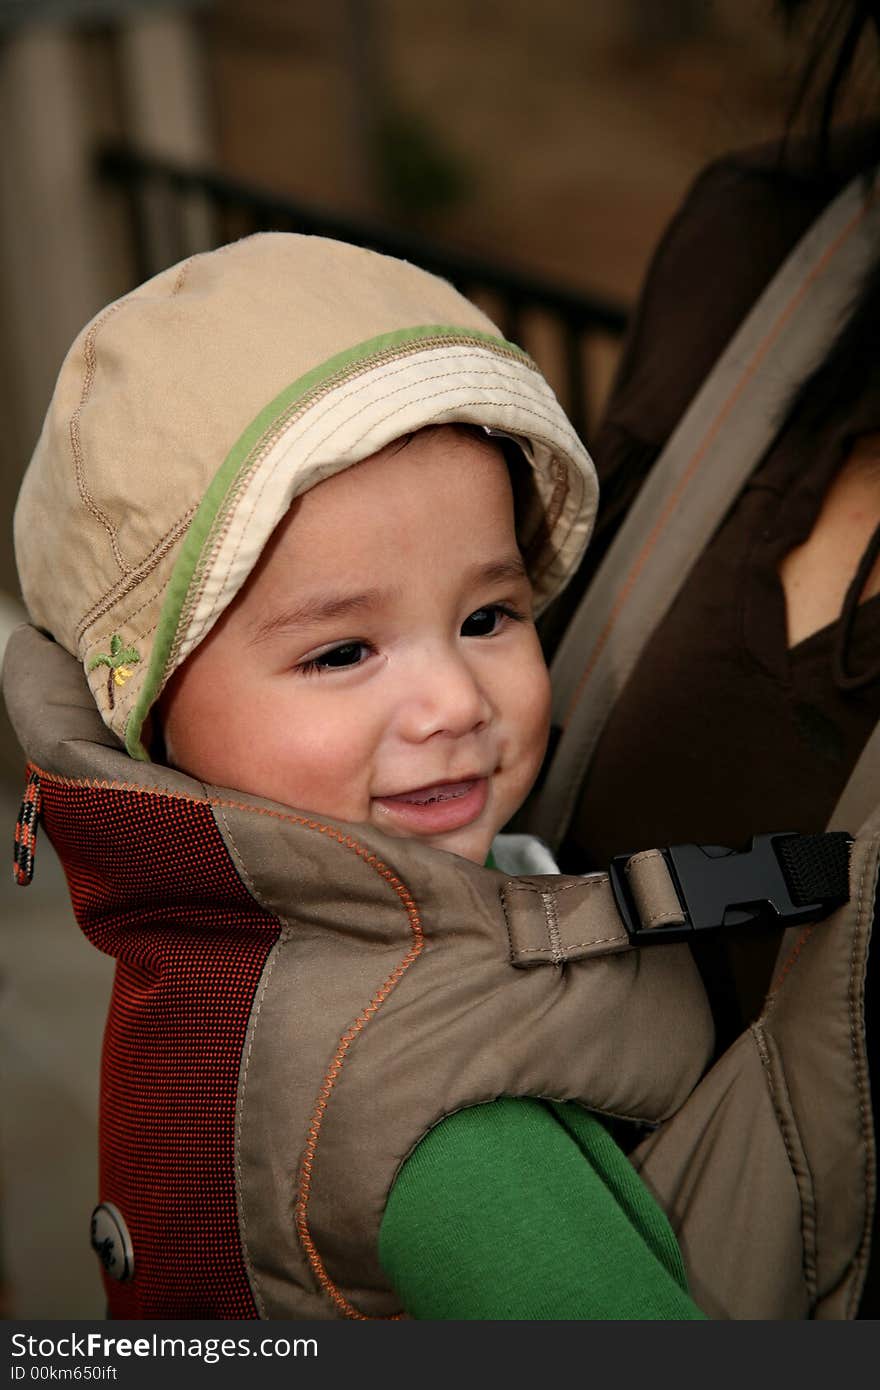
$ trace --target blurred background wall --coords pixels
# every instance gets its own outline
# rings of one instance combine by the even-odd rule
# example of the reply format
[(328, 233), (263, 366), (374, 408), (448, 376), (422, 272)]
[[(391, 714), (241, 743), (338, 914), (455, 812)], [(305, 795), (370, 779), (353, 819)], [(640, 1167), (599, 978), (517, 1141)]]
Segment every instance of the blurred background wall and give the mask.
[[(11, 537), (13, 502), (64, 352), (79, 327), (102, 306), (132, 287), (144, 262), (125, 194), (96, 175), (98, 153), (112, 141), (261, 187), (306, 205), (402, 231), (629, 306), (651, 251), (686, 186), (703, 163), (726, 148), (762, 140), (781, 129), (790, 96), (789, 56), (769, 0), (321, 0), (0, 0), (0, 627), (19, 616)], [(4, 885), (0, 902), (4, 918), (2, 1215), (8, 1317), (100, 1317), (101, 1291), (86, 1232), (95, 1189), (94, 1128), (97, 1065), (109, 964), (81, 942), (66, 905), (62, 878), (45, 839), (38, 848), (36, 879), (26, 894)], [(7, 726), (0, 729), (0, 806), (11, 838), (23, 759)], [(619, 343), (612, 336), (598, 343), (589, 386), (594, 415), (613, 369)], [(190, 241), (209, 245), (216, 230), (203, 208), (190, 215)]]

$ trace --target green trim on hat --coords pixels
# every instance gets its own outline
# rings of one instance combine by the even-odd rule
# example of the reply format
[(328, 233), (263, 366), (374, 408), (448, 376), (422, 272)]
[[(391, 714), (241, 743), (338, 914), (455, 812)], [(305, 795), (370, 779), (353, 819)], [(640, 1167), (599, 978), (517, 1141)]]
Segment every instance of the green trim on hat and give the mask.
[(125, 722), (125, 746), (130, 755), (139, 760), (150, 760), (141, 740), (143, 725), (163, 686), (186, 603), (203, 558), (237, 494), (236, 485), (245, 472), (245, 465), (268, 431), (277, 426), (280, 418), (296, 407), (301, 411), (307, 404), (309, 396), (337, 386), (363, 366), (379, 365), (378, 358), (395, 356), (404, 348), (429, 346), (432, 341), (449, 346), (477, 343), (521, 360), (524, 365), (535, 368), (526, 351), (508, 341), (478, 329), (441, 325), (427, 325), (381, 334), (332, 357), (285, 388), (256, 417), (237, 440), (216, 473), (187, 530), (168, 585), (145, 678), (136, 703)]

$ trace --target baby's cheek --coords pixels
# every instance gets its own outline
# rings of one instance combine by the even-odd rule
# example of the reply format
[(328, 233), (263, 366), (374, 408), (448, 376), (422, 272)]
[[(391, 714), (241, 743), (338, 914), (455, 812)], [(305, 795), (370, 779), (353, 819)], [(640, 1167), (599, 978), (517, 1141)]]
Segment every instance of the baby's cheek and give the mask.
[(365, 820), (369, 807), (369, 801), (365, 791), (366, 780), (367, 750), (363, 748), (357, 721), (349, 721), (322, 728), (313, 721), (312, 726), (291, 727), (277, 758), (267, 768), (267, 773), (283, 781), (286, 801), (299, 809), (348, 820)]
[(533, 785), (542, 764), (548, 741), (551, 709), (551, 693), (549, 677), (546, 667), (542, 662), (534, 669), (530, 683), (523, 688), (520, 710), (520, 724), (522, 735), (521, 778), (519, 789), (520, 800), (524, 800)]
[(511, 677), (506, 686), (507, 702), (504, 721), (506, 736), (502, 764), (504, 775), (498, 785), (494, 808), (499, 820), (495, 830), (500, 830), (521, 807), (538, 776), (547, 744), (551, 703), (549, 676), (536, 643), (535, 650), (529, 653), (530, 659), (521, 663), (515, 677)]
[(542, 761), (549, 733), (552, 697), (549, 672), (542, 658), (536, 663), (532, 671), (530, 688), (525, 700), (526, 709), (525, 720), (528, 726), (528, 739), (535, 750), (538, 763)]

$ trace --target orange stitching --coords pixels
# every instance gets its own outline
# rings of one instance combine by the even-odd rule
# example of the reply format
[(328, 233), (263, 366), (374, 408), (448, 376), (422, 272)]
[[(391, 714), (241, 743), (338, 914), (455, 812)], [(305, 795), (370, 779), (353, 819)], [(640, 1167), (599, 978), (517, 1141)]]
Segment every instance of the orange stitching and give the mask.
[[(340, 843), (353, 850), (395, 889), (406, 911), (413, 937), (409, 951), (373, 997), (368, 1005), (343, 1034), (320, 1091), (308, 1131), (308, 1138), (300, 1169), (298, 1196), (295, 1206), (295, 1222), (299, 1236), (315, 1275), (324, 1290), (344, 1315), (357, 1320), (374, 1320), (351, 1305), (329, 1277), (312, 1238), (307, 1217), (315, 1152), (320, 1136), (320, 1129), (330, 1096), (350, 1047), (378, 1010), (410, 965), (417, 959), (424, 947), (424, 938), (417, 908), (408, 890), (381, 861), (348, 838), (344, 839), (337, 833)], [(399, 1319), (403, 1314), (395, 1314), (390, 1320)]]
[[(118, 790), (142, 794), (161, 795), (177, 800), (189, 801), (195, 804), (208, 804), (208, 798), (200, 798), (159, 786), (143, 786), (138, 784), (95, 778), (70, 778), (43, 770), (36, 763), (28, 762), (26, 769), (26, 774), (33, 770), (37, 772), (41, 778), (55, 785), (66, 787), (81, 787), (98, 790)], [(242, 806), (242, 809), (261, 809)]]
[[(397, 894), (406, 912), (413, 938), (411, 946), (403, 959), (342, 1036), (319, 1093), (308, 1131), (308, 1137), (300, 1168), (297, 1198), (294, 1209), (296, 1229), (316, 1279), (327, 1295), (346, 1317), (359, 1320), (378, 1320), (357, 1310), (344, 1296), (329, 1276), (312, 1237), (308, 1221), (308, 1208), (314, 1159), (326, 1108), (351, 1044), (370, 1021), (424, 947), (424, 936), (418, 910), (409, 890), (378, 857), (349, 836), (344, 836), (337, 828), (304, 818), (249, 805), (224, 798), (208, 798), (209, 803), (218, 807), (230, 806), (298, 824), (326, 835), (353, 852), (382, 877)], [(387, 1320), (398, 1320), (404, 1314), (396, 1314)]]
[(771, 985), (766, 996), (768, 1000), (781, 986), (784, 980), (795, 964), (804, 946), (815, 928), (815, 924), (811, 924), (805, 927), (779, 975)]
[(174, 284), (171, 291), (171, 298), (181, 292), (182, 288), (196, 256), (194, 255), (184, 260), (181, 264)]
[(716, 416), (655, 523), (618, 594), (607, 620), (596, 640), (594, 648), (563, 719), (563, 730), (567, 727), (580, 700), (585, 686), (609, 638), (617, 616), (627, 601), (638, 578), (684, 492), (704, 460), (707, 452), (745, 387), (754, 375), (778, 335), (799, 306), (810, 287), (866, 214), (869, 206), (867, 202), (825, 252), (756, 349), (748, 365)]
[[(308, 1222), (308, 1206), (311, 1190), (312, 1169), (324, 1113), (351, 1044), (375, 1014), (409, 967), (424, 949), (424, 935), (418, 910), (409, 890), (380, 859), (350, 836), (345, 836), (335, 827), (310, 819), (226, 798), (207, 796), (203, 799), (159, 788), (144, 788), (131, 784), (89, 779), (67, 779), (45, 772), (46, 779), (56, 784), (159, 794), (199, 804), (240, 809), (301, 826), (328, 836), (353, 852), (383, 878), (396, 893), (407, 915), (413, 939), (405, 956), (367, 1005), (342, 1036), (321, 1088), (308, 1131), (308, 1138), (300, 1169), (297, 1200), (294, 1208), (296, 1229), (316, 1279), (324, 1291), (346, 1317), (359, 1320), (399, 1320), (404, 1314), (396, 1314), (388, 1319), (376, 1319), (357, 1310), (340, 1291), (329, 1276), (312, 1237)], [(35, 764), (28, 764), (28, 769), (38, 770)]]

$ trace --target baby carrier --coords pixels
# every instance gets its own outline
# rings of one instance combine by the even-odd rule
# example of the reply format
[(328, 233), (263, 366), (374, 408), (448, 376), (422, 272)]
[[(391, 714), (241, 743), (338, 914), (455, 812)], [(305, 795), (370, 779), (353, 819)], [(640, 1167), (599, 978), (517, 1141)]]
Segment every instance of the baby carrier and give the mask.
[[(848, 837), (796, 837), (757, 844), (730, 877), (730, 861), (641, 853), (606, 876), (514, 878), (450, 858), (448, 867), (426, 848), (201, 784), (166, 768), (128, 759), (101, 721), (76, 660), (30, 627), (11, 639), (6, 697), (32, 761), (17, 856), (23, 877), (32, 863), (35, 817), (40, 816), (64, 864), (77, 917), (88, 938), (118, 961), (104, 1047), (101, 1113), (101, 1200), (92, 1227), (113, 1317), (390, 1317), (400, 1312), (375, 1254), (384, 1201), (399, 1166), (423, 1134), (444, 1115), (502, 1094), (564, 1097), (653, 1132), (633, 1156), (687, 1237), (692, 1221), (702, 1239), (706, 1210), (727, 1222), (734, 1196), (747, 1208), (720, 1284), (691, 1268), (695, 1294), (711, 1310), (733, 1316), (806, 1316), (810, 1309), (843, 1311), (858, 1280), (869, 1134), (857, 1098), (866, 1081), (851, 1041), (870, 914), (870, 893), (860, 892), (825, 925), (804, 927), (760, 1035), (744, 1040), (698, 1085), (712, 1049), (711, 1017), (689, 950), (674, 939), (769, 899), (785, 921), (815, 919), (845, 895)], [(858, 844), (852, 867), (860, 885), (876, 876), (877, 844)], [(752, 1268), (759, 1236), (763, 1287)], [(834, 1227), (807, 1226), (805, 1208)]]
[[(552, 665), (556, 752), (525, 822), (556, 847), (562, 842), (599, 736), (647, 640), (675, 599), (695, 562), (779, 428), (791, 391), (822, 358), (877, 254), (880, 220), (875, 182), (859, 178), (834, 201), (797, 245), (740, 327), (676, 428), (562, 638)], [(821, 1220), (842, 1221), (849, 1202), (841, 1190), (833, 1201), (812, 1186), (816, 1170), (805, 1158), (802, 1123), (814, 1123), (823, 1148), (841, 1117), (810, 1089), (830, 1062), (824, 1040), (814, 1054), (808, 1028), (800, 1042), (802, 1061), (810, 1051), (810, 1082), (792, 1083), (789, 1057), (770, 1086), (783, 1132), (795, 1137), (787, 1160), (802, 1190), (802, 1265), (788, 1255), (779, 1267), (752, 1261), (761, 1244), (760, 1230), (778, 1224), (786, 1205), (773, 1202), (762, 1179), (730, 1189), (722, 1202), (702, 1171), (700, 1157), (723, 1135), (732, 1169), (749, 1162), (744, 1149), (755, 1140), (743, 1116), (733, 1118), (743, 1067), (765, 1068), (768, 1081), (779, 1060), (763, 1032), (777, 1005), (776, 987), (801, 959), (802, 942), (789, 931), (780, 948), (776, 976), (762, 1016), (713, 1068), (667, 1133), (660, 1130), (633, 1159), (670, 1215), (681, 1243), (695, 1297), (706, 1310), (737, 1317), (805, 1316), (796, 1287), (803, 1280), (811, 1316), (853, 1316), (867, 1260), (875, 1191), (870, 1089), (864, 1051), (864, 958), (858, 949), (845, 990), (841, 1026), (848, 1010), (856, 1049), (848, 1111), (863, 1127), (859, 1165), (859, 1275), (844, 1281), (833, 1298), (815, 1297), (822, 1281)], [(866, 851), (867, 879), (854, 890), (848, 913), (863, 910), (869, 940), (875, 907), (880, 735), (876, 729), (865, 747), (827, 827), (857, 830), (852, 868)], [(814, 1017), (828, 1023), (836, 971), (828, 962), (815, 976)], [(795, 1125), (782, 1118), (793, 1094), (810, 1100)], [(756, 1244), (730, 1242), (730, 1230), (751, 1229)], [(682, 1138), (687, 1116), (693, 1121), (692, 1148)], [(735, 1292), (716, 1300), (716, 1291), (726, 1278)], [(794, 1301), (781, 1296), (787, 1282)]]
[[(77, 660), (31, 627), (11, 639), (5, 671), (6, 703), (31, 764), (15, 854), (21, 882), (32, 873), (36, 822), (42, 820), (64, 864), (78, 920), (92, 941), (119, 961), (103, 1050), (100, 1191), (93, 1229), (113, 1317), (394, 1317), (400, 1311), (377, 1258), (377, 1235), (387, 1193), (403, 1160), (430, 1126), (452, 1111), (506, 1094), (572, 1099), (633, 1126), (633, 1161), (668, 1213), (684, 1250), (693, 1295), (711, 1317), (851, 1317), (857, 1304), (867, 1258), (874, 1189), (874, 1152), (864, 1039), (864, 975), (880, 856), (880, 831), (863, 762), (844, 796), (835, 827), (859, 830), (850, 856), (848, 835), (768, 837), (740, 855), (687, 847), (637, 853), (600, 875), (513, 878), (395, 840), (197, 782), (158, 764), (128, 758), (100, 718)], [(708, 1005), (684, 940), (693, 933), (769, 912), (790, 924), (778, 975), (760, 1020), (706, 1073), (714, 1042)], [(599, 622), (598, 653), (580, 706), (603, 714), (630, 669), (639, 629), (617, 661), (617, 616), (630, 610), (607, 602), (604, 569), (585, 602), (606, 602), (605, 617), (575, 618), (555, 675), (558, 703), (571, 702), (573, 652), (587, 651), (580, 624)], [(567, 729), (532, 814), (539, 831), (552, 842), (563, 829), (584, 757), (579, 724), (575, 754)], [(691, 516), (676, 483), (669, 509)], [(186, 1263), (168, 1254), (183, 1242)]]

